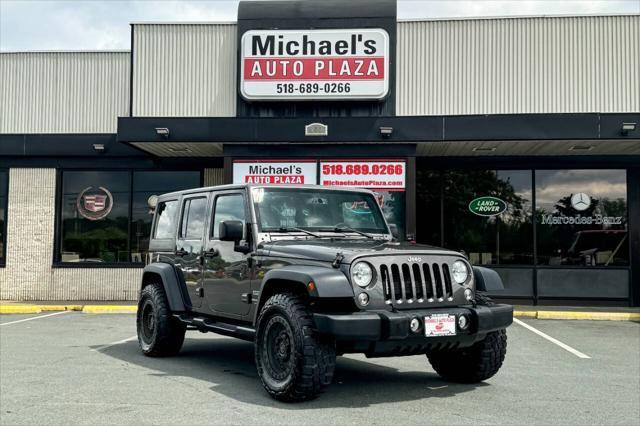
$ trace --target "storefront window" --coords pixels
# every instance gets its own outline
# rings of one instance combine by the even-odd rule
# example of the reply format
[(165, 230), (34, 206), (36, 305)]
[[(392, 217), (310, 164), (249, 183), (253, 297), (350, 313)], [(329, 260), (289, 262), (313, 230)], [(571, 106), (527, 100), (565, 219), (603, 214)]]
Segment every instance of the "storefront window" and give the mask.
[(532, 174), (530, 170), (501, 171), (471, 171), (445, 171), (443, 178), (443, 207), (444, 237), (445, 247), (466, 252), (471, 263), (480, 265), (513, 264), (527, 265), (533, 263), (533, 233), (531, 216), (532, 210)]
[(8, 172), (5, 170), (0, 170), (0, 266), (5, 265), (6, 233), (8, 193)]
[(403, 241), (406, 237), (405, 221), (406, 213), (406, 193), (403, 191), (379, 191), (377, 194), (378, 201), (381, 207), (386, 220), (391, 226), (395, 225), (399, 238)]
[(133, 262), (143, 262), (147, 253), (152, 223), (152, 216), (149, 212), (148, 199), (151, 195), (158, 195), (169, 192), (198, 187), (200, 186), (200, 172), (194, 171), (142, 171), (133, 173), (132, 219), (131, 236), (131, 254)]
[(148, 244), (152, 218), (147, 202), (149, 196), (200, 186), (200, 172), (170, 172), (92, 171), (64, 171), (62, 175), (62, 202), (59, 261), (75, 263), (136, 263), (144, 261)]
[(128, 238), (131, 177), (129, 172), (83, 171), (84, 172), (70, 171), (63, 173), (62, 218), (60, 256), (61, 262), (80, 262), (113, 263), (129, 261)]
[(538, 256), (538, 264), (547, 265), (612, 266), (625, 266), (629, 264), (629, 253), (627, 227), (627, 195), (626, 172), (622, 170), (538, 170), (536, 174), (536, 192), (537, 204), (536, 213)]
[(442, 172), (436, 171), (421, 168), (417, 168), (416, 189), (416, 230), (418, 242), (436, 246), (443, 246), (441, 229), (442, 187)]

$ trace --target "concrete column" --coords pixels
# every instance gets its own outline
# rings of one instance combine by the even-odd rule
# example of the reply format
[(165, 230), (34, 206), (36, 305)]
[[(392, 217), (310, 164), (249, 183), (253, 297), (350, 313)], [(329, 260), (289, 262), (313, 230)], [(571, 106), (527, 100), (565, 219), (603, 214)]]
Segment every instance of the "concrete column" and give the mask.
[(6, 266), (1, 277), (0, 299), (29, 300), (38, 299), (51, 285), (52, 279), (51, 266), (53, 257), (54, 237), (56, 169), (29, 168), (11, 168), (9, 174), (9, 183), (7, 217), (7, 235)]

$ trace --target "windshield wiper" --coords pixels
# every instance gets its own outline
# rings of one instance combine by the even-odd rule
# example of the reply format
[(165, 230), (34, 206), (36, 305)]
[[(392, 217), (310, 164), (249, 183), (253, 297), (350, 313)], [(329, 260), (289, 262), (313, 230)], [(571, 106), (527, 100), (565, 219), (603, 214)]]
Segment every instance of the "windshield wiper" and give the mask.
[(314, 233), (304, 229), (295, 227), (282, 227), (278, 228), (279, 233), (280, 232), (290, 232), (294, 231), (301, 232), (314, 237), (316, 238), (320, 238), (320, 236)]
[(348, 226), (337, 226), (335, 227), (334, 228), (334, 232), (345, 232), (345, 231), (349, 232), (353, 232), (366, 237), (370, 239), (371, 239), (375, 238), (371, 235), (362, 231), (360, 231)]

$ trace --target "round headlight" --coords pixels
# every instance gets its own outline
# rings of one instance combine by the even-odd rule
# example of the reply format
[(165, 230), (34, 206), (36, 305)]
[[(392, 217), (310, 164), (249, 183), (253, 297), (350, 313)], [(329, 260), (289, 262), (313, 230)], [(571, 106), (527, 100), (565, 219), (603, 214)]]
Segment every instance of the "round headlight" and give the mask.
[(468, 269), (465, 263), (460, 260), (458, 260), (453, 263), (451, 270), (451, 275), (455, 282), (459, 284), (463, 284), (467, 279), (469, 275)]
[(373, 271), (370, 265), (365, 262), (359, 262), (352, 267), (352, 276), (354, 283), (361, 287), (367, 287), (371, 282), (373, 278)]

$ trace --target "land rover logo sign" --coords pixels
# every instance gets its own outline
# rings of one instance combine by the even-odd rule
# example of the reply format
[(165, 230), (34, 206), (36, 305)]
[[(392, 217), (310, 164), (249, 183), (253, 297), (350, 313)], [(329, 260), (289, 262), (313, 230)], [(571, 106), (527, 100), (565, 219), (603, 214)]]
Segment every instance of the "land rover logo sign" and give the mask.
[(113, 197), (109, 190), (103, 187), (95, 188), (90, 186), (81, 191), (76, 201), (77, 212), (86, 219), (94, 221), (103, 219), (111, 212), (113, 205)]
[(361, 29), (251, 30), (242, 34), (240, 50), (240, 72), (239, 87), (241, 95), (248, 100), (310, 100), (314, 101), (331, 100), (378, 100), (384, 98), (389, 90), (389, 34), (383, 29), (377, 28)]
[(499, 198), (488, 196), (483, 196), (485, 197), (480, 197), (473, 200), (469, 203), (469, 210), (476, 215), (489, 217), (492, 216), (496, 216), (502, 213), (506, 210), (507, 206), (505, 202)]

